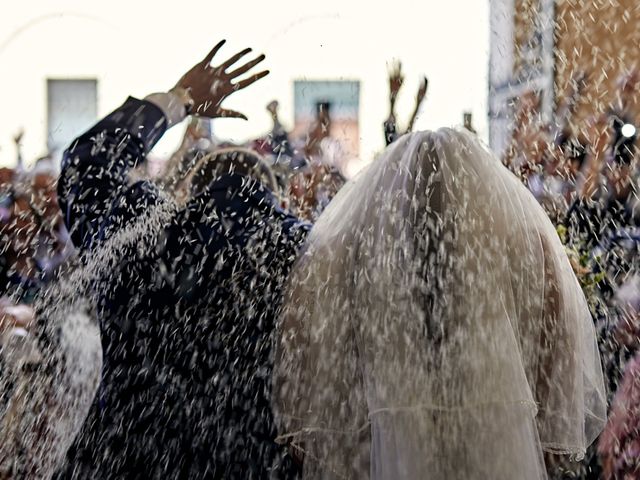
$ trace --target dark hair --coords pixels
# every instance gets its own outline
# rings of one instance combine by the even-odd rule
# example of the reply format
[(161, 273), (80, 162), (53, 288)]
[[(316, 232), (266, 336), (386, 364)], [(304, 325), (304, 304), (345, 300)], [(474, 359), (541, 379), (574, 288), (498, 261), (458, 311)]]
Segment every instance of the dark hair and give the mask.
[(242, 148), (231, 148), (218, 150), (201, 158), (187, 177), (186, 181), (190, 186), (191, 194), (196, 195), (222, 175), (230, 173), (236, 173), (250, 177), (259, 182), (264, 186), (272, 191), (277, 191), (278, 185), (273, 172), (264, 159), (255, 151)]

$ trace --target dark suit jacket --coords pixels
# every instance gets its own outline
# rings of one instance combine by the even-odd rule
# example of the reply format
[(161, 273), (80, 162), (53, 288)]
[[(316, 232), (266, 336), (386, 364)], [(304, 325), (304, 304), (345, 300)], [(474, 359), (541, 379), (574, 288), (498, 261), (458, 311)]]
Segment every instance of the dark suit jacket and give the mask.
[[(92, 294), (98, 307), (104, 362), (101, 385), (91, 412), (71, 450), (60, 478), (243, 478), (293, 478), (297, 472), (285, 450), (273, 442), (276, 433), (270, 406), (272, 337), (286, 277), (309, 227), (280, 209), (272, 193), (248, 177), (228, 173), (217, 180), (184, 207), (177, 209), (149, 239), (142, 241), (135, 236), (116, 250), (118, 266), (93, 282)], [(60, 204), (75, 245), (90, 256), (153, 209), (169, 202), (153, 184), (145, 181), (129, 184), (128, 175), (163, 134), (167, 124), (162, 112), (153, 104), (132, 98), (77, 139), (65, 153), (58, 191)]]

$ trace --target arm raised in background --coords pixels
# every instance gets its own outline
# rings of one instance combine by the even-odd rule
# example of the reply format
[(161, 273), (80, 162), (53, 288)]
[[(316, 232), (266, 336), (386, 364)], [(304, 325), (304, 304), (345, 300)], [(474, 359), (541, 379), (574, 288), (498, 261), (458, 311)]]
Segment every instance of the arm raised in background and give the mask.
[(67, 227), (71, 233), (74, 244), (81, 249), (87, 249), (97, 240), (103, 239), (107, 231), (138, 215), (148, 207), (158, 201), (156, 187), (144, 180), (130, 186), (128, 178), (129, 171), (145, 160), (147, 154), (168, 128), (184, 119), (188, 113), (209, 118), (221, 117), (246, 118), (243, 114), (222, 108), (221, 103), (231, 94), (248, 86), (267, 75), (268, 71), (259, 72), (235, 83), (237, 77), (247, 72), (264, 59), (264, 54), (232, 70), (232, 66), (252, 50), (246, 49), (234, 55), (218, 66), (212, 66), (211, 61), (223, 44), (224, 40), (216, 45), (203, 60), (189, 70), (169, 93), (154, 94), (141, 101), (130, 97), (122, 106), (100, 121), (88, 131), (73, 141), (64, 154), (58, 189), (59, 202)]
[(409, 121), (407, 128), (407, 133), (412, 131), (414, 124), (419, 112), (421, 106), (425, 98), (427, 92), (428, 86), (428, 79), (425, 75), (420, 83), (420, 85), (416, 97), (416, 101), (415, 106)]
[(389, 116), (382, 126), (384, 126), (385, 142), (387, 146), (393, 142), (398, 136), (397, 130), (395, 106), (398, 94), (404, 82), (404, 77), (402, 73), (400, 60), (393, 63), (389, 72)]

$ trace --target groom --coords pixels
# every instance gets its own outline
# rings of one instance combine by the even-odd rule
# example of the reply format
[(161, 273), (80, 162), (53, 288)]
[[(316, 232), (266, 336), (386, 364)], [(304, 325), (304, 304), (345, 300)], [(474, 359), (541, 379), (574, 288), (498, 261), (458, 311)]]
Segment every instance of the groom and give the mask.
[[(149, 245), (138, 242), (118, 250), (118, 267), (95, 286), (104, 362), (101, 384), (95, 402), (58, 478), (127, 479), (232, 479), (293, 478), (299, 473), (286, 451), (274, 443), (275, 432), (270, 405), (272, 334), (285, 279), (309, 227), (282, 210), (273, 194), (259, 179), (230, 169), (190, 196), (153, 234)], [(189, 70), (169, 93), (152, 94), (144, 100), (130, 99), (76, 140), (65, 153), (58, 191), (61, 208), (76, 247), (91, 254), (140, 218), (169, 201), (149, 181), (130, 182), (128, 173), (140, 164), (165, 131), (190, 114), (208, 118), (223, 117), (245, 118), (243, 114), (220, 107), (224, 98), (267, 75), (267, 70), (236, 81), (264, 59), (263, 55), (241, 65), (236, 65), (251, 49), (243, 50), (215, 68), (210, 62), (223, 44), (223, 40), (199, 63)]]

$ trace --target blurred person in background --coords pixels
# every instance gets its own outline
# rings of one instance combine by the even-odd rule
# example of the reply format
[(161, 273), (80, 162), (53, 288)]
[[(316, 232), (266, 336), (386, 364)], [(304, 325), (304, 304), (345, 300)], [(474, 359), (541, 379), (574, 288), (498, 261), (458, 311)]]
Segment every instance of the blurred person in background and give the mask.
[(341, 170), (344, 155), (339, 141), (331, 136), (331, 104), (327, 102), (317, 102), (316, 107), (316, 118), (309, 131), (304, 146), (304, 157), (307, 163), (292, 177), (290, 186), (292, 209), (300, 216), (309, 221), (314, 221), (320, 214), (346, 182)]
[(584, 177), (578, 186), (577, 197), (568, 214), (568, 220), (574, 233), (582, 236), (590, 245), (595, 246), (618, 229), (638, 225), (640, 218), (637, 206), (635, 190), (637, 160), (636, 129), (634, 125), (624, 120), (629, 113), (632, 98), (640, 83), (637, 74), (627, 75), (623, 75), (619, 81), (618, 101), (608, 113), (594, 115), (588, 122), (586, 130), (589, 146), (584, 165)]
[(9, 196), (9, 217), (2, 227), (1, 233), (2, 243), (2, 254), (0, 258), (0, 295), (10, 297), (16, 301), (30, 303), (42, 284), (42, 272), (36, 258), (38, 233), (42, 224), (42, 218), (32, 202), (31, 197), (27, 192), (23, 192), (13, 189)]
[(279, 104), (277, 100), (273, 100), (265, 107), (272, 120), (272, 129), (264, 136), (256, 139), (249, 143), (249, 147), (262, 155), (271, 167), (278, 183), (278, 189), (283, 202), (283, 207), (288, 208), (289, 204), (288, 200), (290, 184), (292, 177), (307, 165), (302, 154), (295, 151), (290, 138), (290, 134), (281, 123), (278, 112)]

